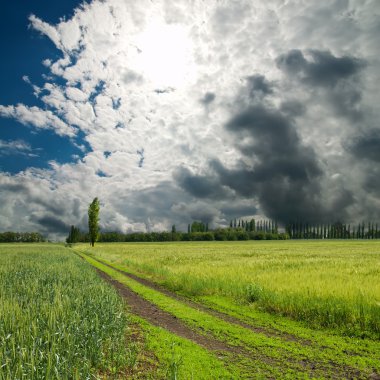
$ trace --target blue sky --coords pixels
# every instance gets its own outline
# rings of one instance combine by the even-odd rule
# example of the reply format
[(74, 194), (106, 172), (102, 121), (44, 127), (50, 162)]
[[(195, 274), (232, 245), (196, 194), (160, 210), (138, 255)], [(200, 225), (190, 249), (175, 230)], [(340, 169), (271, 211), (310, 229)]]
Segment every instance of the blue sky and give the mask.
[[(42, 74), (48, 74), (48, 69), (40, 63), (47, 58), (56, 59), (62, 55), (51, 41), (40, 33), (30, 28), (29, 15), (34, 14), (52, 24), (59, 22), (61, 18), (68, 18), (72, 17), (74, 10), (82, 1), (66, 1), (54, 3), (49, 3), (42, 1), (15, 0), (2, 6), (0, 29), (0, 46), (2, 51), (6, 53), (6, 59), (2, 59), (0, 63), (0, 81), (1, 85), (0, 98), (0, 104), (6, 105), (20, 103), (41, 106), (41, 101), (33, 95), (33, 88), (22, 77), (27, 76), (37, 84), (42, 84)], [(71, 161), (72, 155), (82, 155), (81, 151), (66, 138), (62, 138), (49, 131), (36, 134), (31, 128), (11, 119), (1, 119), (0, 139), (7, 141), (21, 140), (27, 142), (36, 151), (31, 155), (21, 155), (5, 154), (1, 156), (0, 170), (12, 173), (16, 173), (31, 166), (35, 167), (46, 168), (50, 160), (55, 160), (62, 163)]]
[(46, 1), (40, 0), (33, 1), (23, 0), (16, 0), (2, 5), (1, 10), (0, 39), (0, 44), (2, 51), (6, 52), (6, 59), (1, 59), (1, 81), (3, 90), (0, 93), (0, 100), (2, 104), (7, 103), (9, 104), (24, 101), (36, 102), (30, 87), (22, 78), (25, 74), (37, 81), (41, 82), (41, 76), (49, 71), (40, 63), (47, 58), (56, 58), (61, 55), (50, 40), (36, 31), (30, 28), (30, 22), (28, 18), (32, 13), (50, 23), (57, 23), (62, 18), (68, 18), (72, 16), (74, 10), (82, 1), (67, 1), (48, 4)]
[(102, 230), (138, 231), (170, 229), (172, 223), (184, 231), (192, 219), (207, 222), (212, 227), (227, 226), (232, 218), (276, 219), (280, 224), (300, 220), (310, 223), (380, 221), (380, 158), (379, 63), (380, 5), (378, 0), (332, 0), (328, 2), (229, 0), (192, 1), (150, 0), (93, 0), (83, 4), (72, 1), (55, 2), (25, 1), (6, 2), (2, 5), (0, 43), (2, 58), (0, 65), (0, 230), (38, 231), (54, 239), (64, 237), (72, 223), (86, 230), (86, 209), (94, 197), (101, 199), (101, 226)]

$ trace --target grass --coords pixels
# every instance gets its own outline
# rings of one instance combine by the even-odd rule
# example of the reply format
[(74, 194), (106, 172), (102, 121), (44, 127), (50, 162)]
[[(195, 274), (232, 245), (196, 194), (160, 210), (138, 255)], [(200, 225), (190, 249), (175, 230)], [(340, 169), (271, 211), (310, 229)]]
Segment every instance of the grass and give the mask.
[(97, 257), (141, 273), (171, 289), (191, 297), (214, 296), (221, 296), (229, 298), (237, 304), (253, 304), (258, 309), (304, 322), (316, 328), (330, 328), (348, 336), (367, 337), (380, 340), (380, 256), (380, 241), (256, 241), (254, 242), (151, 243), (113, 244), (98, 244), (91, 252)]
[(104, 376), (123, 377), (123, 372), (129, 365), (128, 360), (131, 356), (126, 341), (126, 331), (128, 324), (124, 304), (113, 289), (104, 283), (87, 263), (72, 254), (62, 246), (47, 244), (24, 245), (20, 244), (1, 244), (0, 249), (0, 379), (86, 379)]
[[(267, 322), (268, 313), (255, 313), (256, 321), (259, 325), (282, 324), (281, 329), (285, 332), (290, 330), (294, 337), (289, 340), (276, 335), (268, 336), (264, 333), (253, 332), (244, 328), (220, 319), (202, 311), (195, 309), (145, 286), (102, 264), (85, 254), (85, 259), (94, 266), (104, 271), (162, 309), (171, 313), (197, 331), (204, 334), (210, 334), (232, 346), (243, 347), (247, 353), (246, 357), (233, 356), (228, 358), (228, 364), (242, 373), (241, 378), (307, 378), (316, 376), (320, 378), (328, 377), (329, 373), (340, 378), (353, 376), (357, 378), (366, 378), (374, 371), (380, 371), (378, 360), (379, 343), (368, 340), (354, 340), (335, 336), (331, 336), (306, 329), (302, 330), (298, 340), (298, 327), (282, 318)], [(312, 343), (304, 344), (307, 340)]]
[(147, 348), (155, 353), (157, 360), (161, 365), (151, 375), (153, 380), (162, 379), (172, 380), (179, 379), (240, 379), (244, 378), (238, 369), (226, 365), (214, 355), (196, 344), (188, 340), (175, 335), (159, 327), (153, 326), (137, 316), (132, 319), (138, 323), (145, 336)]
[[(379, 242), (334, 241), (324, 242), (269, 242), (234, 242), (97, 244), (94, 249), (81, 244), (74, 247), (87, 261), (82, 260), (69, 249), (53, 244), (5, 244), (0, 246), (0, 379), (75, 379), (108, 378), (158, 379), (323, 378), (367, 378), (380, 373), (378, 331), (379, 307)], [(88, 264), (97, 267), (162, 309), (172, 314), (199, 334), (208, 335), (239, 351), (210, 352), (194, 343), (128, 314), (122, 300), (108, 284), (104, 283)], [(257, 328), (253, 331), (192, 307), (141, 284), (98, 262), (94, 258), (143, 277), (150, 278), (169, 288), (233, 316)]]

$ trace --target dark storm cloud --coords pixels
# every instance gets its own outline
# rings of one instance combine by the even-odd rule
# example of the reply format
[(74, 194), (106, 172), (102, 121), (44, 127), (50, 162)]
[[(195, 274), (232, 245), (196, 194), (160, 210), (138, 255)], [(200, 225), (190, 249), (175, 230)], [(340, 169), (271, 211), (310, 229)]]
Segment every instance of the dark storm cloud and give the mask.
[(354, 86), (350, 83), (344, 82), (340, 82), (329, 95), (328, 99), (332, 106), (333, 105), (338, 115), (343, 116), (354, 122), (362, 121), (365, 116), (361, 109), (361, 104), (362, 94), (360, 89)]
[(249, 93), (251, 97), (252, 98), (259, 97), (263, 97), (267, 95), (269, 95), (273, 93), (273, 85), (264, 77), (266, 76), (256, 74), (256, 75), (251, 76), (247, 77)]
[(360, 87), (359, 74), (367, 65), (366, 61), (350, 56), (337, 57), (328, 51), (310, 50), (306, 52), (306, 58), (302, 51), (295, 49), (279, 56), (276, 60), (277, 67), (287, 74), (293, 79), (296, 78), (302, 83), (314, 88), (320, 88), (325, 90), (325, 99), (333, 108), (338, 115), (346, 118), (353, 122), (361, 120), (364, 116), (361, 110), (360, 105), (362, 97), (362, 88)]
[(304, 114), (306, 109), (305, 105), (300, 102), (296, 101), (283, 101), (285, 102), (281, 103), (280, 109), (282, 113), (288, 117), (295, 117), (300, 116)]
[[(255, 75), (247, 78), (246, 85), (241, 93), (244, 98), (239, 97), (236, 102), (238, 109), (226, 124), (225, 128), (233, 138), (233, 143), (243, 155), (234, 168), (228, 168), (218, 159), (211, 160), (209, 164), (210, 172), (205, 175), (196, 175), (184, 168), (176, 172), (175, 179), (180, 187), (195, 198), (202, 199), (218, 199), (231, 200), (238, 198), (258, 202), (263, 212), (270, 217), (284, 223), (294, 220), (302, 220), (312, 222), (330, 221), (344, 216), (345, 209), (353, 202), (352, 194), (344, 189), (336, 201), (330, 200), (328, 207), (323, 197), (321, 183), (325, 177), (314, 150), (303, 143), (297, 131), (295, 119), (304, 113), (304, 105), (296, 101), (283, 101), (279, 106), (269, 105), (263, 97), (273, 93), (273, 86), (263, 75)], [(300, 70), (309, 64), (300, 51), (293, 51), (283, 60)], [(236, 215), (235, 210), (223, 210), (230, 215)], [(256, 214), (257, 210), (253, 209), (243, 214)], [(229, 193), (228, 188), (234, 191)], [(351, 72), (347, 68), (346, 73)]]
[(61, 205), (56, 202), (46, 200), (45, 195), (39, 192), (34, 188), (33, 184), (25, 182), (26, 183), (18, 183), (0, 184), (0, 190), (3, 192), (16, 193), (20, 195), (25, 199), (27, 204), (36, 204), (44, 207), (47, 212), (54, 214), (61, 214), (64, 210), (65, 206)]
[(347, 147), (348, 151), (350, 152), (358, 158), (380, 163), (380, 130), (369, 130), (365, 135), (354, 138), (352, 143)]
[(47, 215), (42, 217), (36, 218), (36, 220), (35, 221), (43, 227), (44, 227), (47, 232), (50, 233), (64, 233), (69, 231), (69, 226), (62, 221), (62, 220), (52, 216)]
[[(380, 162), (380, 129), (370, 129), (365, 134), (352, 138), (350, 142), (346, 144), (346, 150), (356, 159), (356, 163), (360, 165), (361, 171), (365, 176), (362, 186), (367, 192), (378, 196), (380, 193), (380, 171), (378, 165)], [(373, 210), (367, 210), (369, 216)]]
[[(232, 169), (226, 169), (218, 159), (211, 162), (211, 167), (222, 185), (230, 187), (240, 196), (248, 198), (257, 198), (261, 206), (269, 216), (283, 222), (291, 220), (304, 220), (315, 221), (323, 218), (322, 208), (319, 200), (321, 191), (319, 181), (323, 174), (319, 167), (315, 153), (310, 147), (303, 146), (292, 122), (283, 114), (275, 109), (270, 109), (260, 105), (250, 107), (237, 114), (226, 124), (226, 128), (234, 137), (234, 141), (246, 158), (251, 161), (251, 165), (241, 163), (239, 167)], [(216, 179), (208, 179), (216, 184)]]
[(276, 60), (277, 67), (286, 72), (290, 74), (296, 74), (304, 71), (308, 64), (301, 51), (297, 49), (293, 49), (286, 53), (279, 56)]
[(245, 204), (247, 203), (234, 205), (232, 201), (231, 203), (230, 203), (226, 206), (222, 207), (221, 210), (225, 215), (229, 216), (230, 219), (243, 217), (248, 215), (251, 216), (255, 215), (258, 211), (256, 207), (252, 205), (249, 205)]
[(40, 205), (44, 207), (45, 211), (49, 212), (53, 214), (60, 215), (64, 213), (66, 209), (65, 205), (61, 203), (50, 200), (50, 202), (45, 199), (44, 198), (42, 194), (40, 195), (35, 195), (30, 197), (31, 202)]
[(145, 189), (125, 199), (121, 197), (123, 204), (119, 205), (127, 210), (126, 215), (134, 215), (136, 221), (145, 222), (150, 217), (155, 217), (158, 209), (160, 214), (162, 213), (162, 217), (164, 218), (170, 215), (169, 211), (172, 204), (173, 194), (177, 191), (167, 182), (161, 182), (163, 183), (157, 185), (157, 186)]
[(73, 201), (72, 210), (72, 215), (76, 218), (74, 219), (79, 220), (81, 216), (81, 209), (80, 211), (81, 204), (79, 199), (77, 198), (76, 197)]
[[(364, 187), (366, 191), (375, 195), (375, 196), (379, 196), (380, 194), (380, 172), (379, 168), (376, 167), (372, 167), (368, 172), (364, 183)], [(375, 211), (375, 208), (374, 210), (371, 211)]]
[(212, 207), (209, 208), (204, 206), (192, 207), (191, 206), (186, 209), (190, 218), (188, 219), (191, 221), (201, 221), (204, 223), (212, 223), (215, 217), (215, 209)]
[(204, 175), (204, 176), (192, 174), (187, 168), (181, 167), (174, 172), (174, 178), (180, 187), (187, 192), (193, 196), (197, 198), (206, 198), (221, 199), (227, 197), (227, 191), (223, 188), (218, 180), (209, 175)]
[[(297, 220), (307, 221), (313, 223), (346, 219), (348, 210), (356, 201), (352, 191), (348, 186), (333, 184), (329, 176), (324, 172), (314, 149), (303, 142), (297, 130), (306, 113), (306, 103), (301, 101), (283, 96), (280, 103), (274, 104), (269, 96), (280, 91), (281, 83), (275, 84), (262, 75), (257, 74), (247, 77), (246, 83), (235, 100), (236, 109), (230, 119), (225, 125), (225, 129), (232, 137), (232, 142), (242, 155), (235, 165), (227, 167), (218, 159), (210, 159), (208, 175), (196, 175), (183, 168), (176, 172), (175, 179), (178, 185), (196, 199), (217, 199), (232, 203), (235, 199), (260, 205), (260, 213), (284, 223)], [(322, 93), (335, 109), (353, 120), (360, 112), (357, 107), (361, 99), (361, 94), (357, 75), (364, 65), (362, 61), (352, 57), (335, 57), (330, 52), (310, 50), (306, 56), (299, 50), (293, 50), (275, 60), (277, 65), (292, 78), (296, 78), (305, 84), (306, 91), (312, 91), (317, 87), (322, 89)], [(370, 140), (362, 137), (351, 146), (351, 152), (376, 162), (379, 158), (377, 149), (380, 139)], [(253, 209), (249, 212), (243, 212), (248, 203), (242, 204), (244, 208), (236, 210), (242, 215), (255, 215), (259, 210)], [(225, 216), (237, 216), (234, 210), (226, 209), (225, 204), (220, 209)], [(371, 180), (365, 186), (374, 188), (378, 182)], [(337, 189), (326, 195), (326, 186)]]
[(210, 223), (218, 216), (219, 212), (215, 207), (208, 202), (194, 200), (191, 195), (171, 183), (165, 181), (153, 187), (142, 190), (140, 192), (132, 194), (125, 198), (121, 196), (116, 205), (117, 209), (124, 214), (131, 216), (131, 220), (135, 223), (141, 223), (146, 225), (147, 229), (151, 229), (151, 225), (168, 225), (176, 224), (178, 230), (187, 231), (187, 224), (195, 220), (199, 220)]
[(365, 65), (365, 61), (350, 56), (336, 57), (328, 51), (310, 50), (308, 52), (312, 60), (307, 60), (304, 55), (300, 50), (295, 49), (289, 51), (289, 52), (281, 55), (276, 59), (277, 67), (291, 75), (296, 75), (306, 83), (316, 86), (322, 86), (333, 87), (341, 80), (351, 77), (359, 72)]
[(217, 216), (218, 216), (219, 212), (215, 207), (215, 206), (209, 203), (197, 202), (193, 202), (183, 203), (183, 202), (176, 205), (172, 208), (173, 213), (179, 216), (185, 217), (190, 224), (193, 221), (201, 221), (205, 223), (210, 223), (211, 225)]
[[(238, 102), (238, 104), (249, 104), (240, 108), (225, 125), (226, 130), (231, 133), (235, 145), (243, 155), (243, 159), (233, 168), (227, 168), (218, 160), (211, 161), (211, 166), (219, 179), (221, 185), (228, 186), (241, 196), (256, 199), (265, 214), (283, 223), (294, 220), (302, 220), (312, 222), (329, 221), (345, 217), (346, 208), (354, 202), (353, 193), (343, 188), (335, 200), (324, 199), (321, 183), (326, 179), (315, 152), (311, 146), (306, 146), (302, 141), (297, 131), (296, 118), (304, 114), (305, 107), (301, 102), (283, 100), (279, 106), (271, 106), (257, 98), (252, 97), (252, 89), (260, 89), (263, 93), (270, 94), (273, 89), (263, 76), (256, 75), (247, 82), (248, 94), (252, 102)], [(335, 59), (328, 53), (313, 52), (315, 62), (308, 62), (300, 51), (294, 50), (276, 62), (285, 66), (287, 71), (296, 74), (300, 72), (308, 76), (308, 80), (323, 81), (329, 78), (337, 83), (339, 75), (343, 78), (356, 72), (357, 68), (355, 60), (345, 59)], [(332, 69), (335, 64), (339, 69)], [(321, 65), (319, 69), (314, 65)]]
[[(314, 154), (311, 148), (303, 147), (294, 125), (286, 116), (277, 110), (258, 105), (249, 107), (236, 115), (226, 124), (226, 129), (236, 135), (236, 143), (244, 154), (253, 156), (259, 160), (261, 165), (275, 164), (280, 166), (280, 172), (284, 171), (292, 178), (300, 178), (304, 179), (311, 175), (319, 175), (320, 172), (316, 163)], [(264, 170), (260, 175), (262, 177), (267, 175)]]
[(329, 221), (336, 221), (340, 220), (341, 221), (346, 219), (345, 209), (351, 205), (355, 203), (355, 198), (352, 192), (348, 190), (343, 187), (341, 187), (335, 196), (335, 197), (331, 203), (330, 209), (334, 212), (329, 215)]
[[(262, 208), (268, 216), (282, 222), (287, 222), (293, 220), (307, 220), (311, 222), (323, 219), (323, 212), (319, 200), (321, 193), (319, 182), (322, 174), (315, 160), (314, 152), (304, 148), (289, 153), (289, 157), (282, 155), (276, 156), (276, 151), (269, 151), (264, 155), (262, 150), (260, 154), (262, 161), (255, 164), (253, 169), (245, 168), (227, 169), (220, 162), (214, 161), (212, 165), (219, 177), (222, 184), (230, 187), (235, 190), (238, 195), (248, 198), (254, 198), (258, 200)], [(253, 162), (257, 158), (252, 156)]]
[[(67, 199), (57, 192), (55, 186), (49, 186), (45, 183), (37, 185), (35, 180), (28, 182), (24, 174), (10, 181), (9, 178), (0, 178), (6, 183), (0, 183), (0, 192), (3, 203), (0, 212), (4, 213), (7, 217), (0, 221), (0, 228), (2, 230), (11, 228), (17, 231), (31, 231), (35, 230), (47, 235), (50, 239), (63, 238), (67, 235), (70, 224), (75, 224), (83, 230), (85, 230), (87, 222), (82, 219), (84, 209), (81, 208), (81, 202), (79, 198)], [(20, 221), (10, 228), (8, 220), (10, 213)], [(27, 214), (24, 209), (28, 210)]]
[[(171, 182), (163, 182), (153, 187), (145, 189), (127, 196), (120, 196), (114, 206), (121, 213), (128, 216), (130, 223), (140, 223), (148, 229), (164, 229), (160, 226), (166, 225), (166, 229), (174, 223), (179, 231), (187, 231), (188, 224), (195, 220), (204, 222), (209, 224), (211, 228), (218, 227), (222, 225), (226, 226), (230, 219), (243, 216), (256, 214), (257, 210), (253, 205), (251, 201), (235, 197), (234, 192), (230, 189), (226, 189), (220, 182), (219, 177), (215, 172), (211, 172), (209, 177), (215, 192), (224, 193), (224, 199), (213, 198), (212, 194), (209, 198), (200, 197), (194, 195)], [(173, 176), (178, 179), (181, 175), (185, 176), (191, 172), (182, 168), (179, 175), (177, 170)]]
[[(175, 188), (171, 183), (165, 181), (153, 187), (144, 189), (138, 192), (132, 194), (127, 197), (120, 194), (117, 201), (114, 203), (116, 208), (125, 215), (129, 215), (134, 222), (143, 223), (147, 223), (148, 219), (155, 221), (161, 221), (172, 220), (171, 208), (173, 204), (173, 198), (178, 200), (183, 199), (179, 193), (179, 189)], [(171, 223), (175, 223), (174, 219)]]
[(215, 99), (215, 94), (211, 92), (207, 92), (204, 96), (200, 101), (202, 104), (206, 106), (212, 103)]

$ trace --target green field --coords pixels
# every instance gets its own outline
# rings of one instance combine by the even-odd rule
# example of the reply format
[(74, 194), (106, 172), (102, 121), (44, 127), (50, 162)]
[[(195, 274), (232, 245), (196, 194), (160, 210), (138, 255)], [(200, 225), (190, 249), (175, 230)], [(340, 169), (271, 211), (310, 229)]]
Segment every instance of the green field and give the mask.
[(101, 374), (122, 373), (129, 369), (128, 359), (130, 346), (126, 344), (127, 317), (125, 313), (125, 306), (114, 290), (104, 283), (87, 264), (62, 246), (43, 244), (2, 244), (0, 251), (0, 379), (80, 379), (93, 378)]
[[(379, 341), (380, 297), (380, 241), (250, 241), (244, 242), (119, 243), (97, 244), (93, 248), (81, 243), (72, 247), (50, 244), (0, 244), (0, 379), (177, 379), (239, 379), (378, 378), (380, 373)], [(116, 280), (120, 286), (131, 290), (136, 297), (155, 306), (191, 331), (189, 338), (170, 330), (162, 320), (146, 320), (120, 297), (110, 285), (102, 280), (94, 267)]]
[(261, 241), (259, 242), (221, 242), (183, 243), (99, 244), (90, 252), (99, 258), (151, 277), (156, 281), (171, 289), (192, 297), (207, 297), (210, 301), (224, 297), (236, 304), (250, 304), (261, 310), (294, 318), (316, 328), (325, 327), (334, 329), (346, 335), (380, 338), (380, 241)]

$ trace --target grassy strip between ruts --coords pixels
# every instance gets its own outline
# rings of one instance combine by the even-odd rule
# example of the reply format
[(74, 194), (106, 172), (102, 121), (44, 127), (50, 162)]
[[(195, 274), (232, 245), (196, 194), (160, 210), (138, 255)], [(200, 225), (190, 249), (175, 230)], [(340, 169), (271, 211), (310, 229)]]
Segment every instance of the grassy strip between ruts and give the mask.
[(126, 331), (128, 323), (124, 304), (115, 291), (97, 276), (88, 264), (71, 254), (61, 246), (49, 244), (15, 244), (1, 246), (0, 263), (0, 379), (80, 379), (93, 378), (106, 374), (112, 377), (123, 377), (129, 372), (128, 349), (126, 342)]
[(126, 243), (98, 244), (92, 251), (96, 256), (151, 276), (167, 288), (185, 294), (190, 297), (215, 296), (224, 296), (240, 303), (254, 303), (256, 307), (275, 315), (281, 315), (304, 323), (316, 329), (328, 329), (345, 336), (380, 340), (380, 283), (378, 279), (380, 275), (380, 241), (262, 241), (260, 242), (236, 242)]
[[(251, 305), (243, 304), (237, 304), (228, 297), (214, 296), (204, 296), (202, 297), (191, 297), (191, 300), (238, 319), (256, 328), (263, 328), (271, 335), (288, 336), (290, 340), (303, 341), (307, 344), (312, 341), (315, 348), (319, 350), (323, 350), (330, 349), (334, 351), (344, 352), (348, 352), (353, 356), (361, 357), (364, 355), (370, 358), (375, 358), (376, 370), (380, 370), (379, 366), (380, 362), (376, 361), (380, 350), (380, 342), (362, 338), (342, 336), (334, 330), (316, 330), (305, 327), (306, 324), (291, 320), (285, 317), (269, 314), (259, 310)], [(139, 277), (152, 281), (152, 276), (125, 267), (125, 265), (119, 265), (97, 257), (95, 259), (102, 262), (126, 273), (130, 273)], [(182, 294), (181, 297), (189, 298)]]
[(243, 345), (250, 353), (249, 360), (240, 360), (239, 366), (250, 367), (262, 376), (273, 377), (305, 377), (310, 376), (324, 377), (334, 374), (338, 377), (353, 376), (367, 378), (379, 365), (375, 356), (371, 354), (366, 355), (363, 351), (363, 356), (351, 355), (344, 353), (344, 345), (337, 344), (320, 351), (320, 347), (306, 346), (296, 342), (282, 340), (278, 338), (272, 338), (259, 334), (255, 334), (243, 328), (228, 323), (201, 311), (196, 310), (137, 283), (118, 272), (103, 265), (86, 255), (85, 259), (120, 282), (125, 284), (137, 293), (179, 318), (195, 329), (200, 328), (206, 333), (210, 333), (219, 339), (227, 342), (232, 345), (239, 346)]
[(159, 365), (152, 373), (144, 375), (144, 379), (173, 379), (198, 379), (202, 380), (215, 379), (241, 379), (247, 377), (232, 365), (228, 365), (228, 361), (224, 363), (220, 360), (215, 355), (200, 347), (196, 344), (188, 340), (175, 335), (160, 327), (153, 326), (137, 316), (133, 316), (132, 321), (137, 323), (144, 336), (146, 346), (149, 351), (154, 353)]

